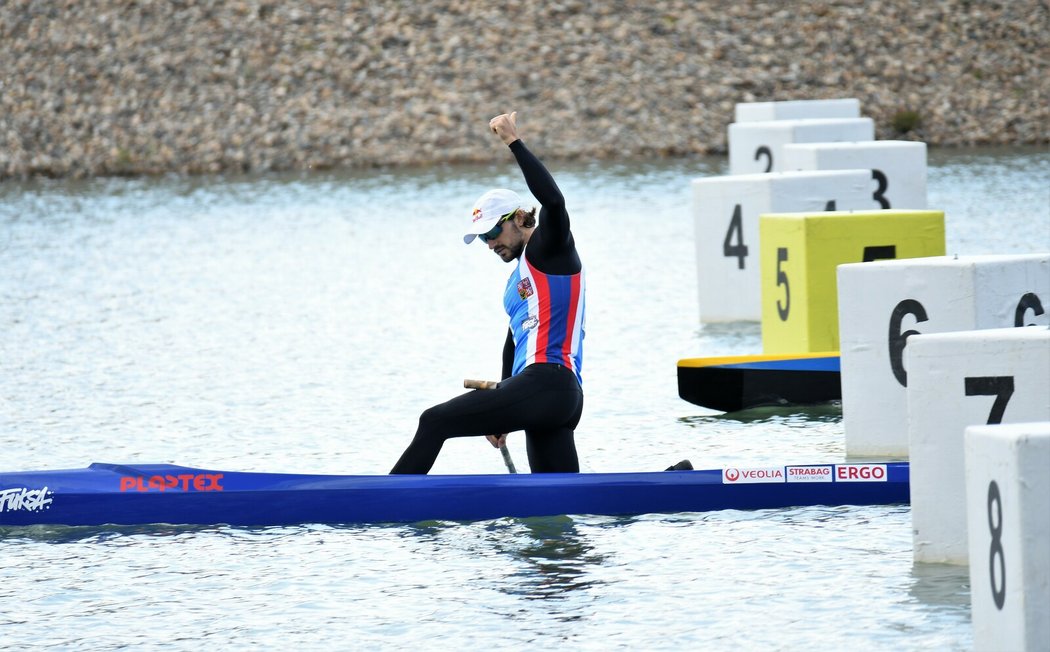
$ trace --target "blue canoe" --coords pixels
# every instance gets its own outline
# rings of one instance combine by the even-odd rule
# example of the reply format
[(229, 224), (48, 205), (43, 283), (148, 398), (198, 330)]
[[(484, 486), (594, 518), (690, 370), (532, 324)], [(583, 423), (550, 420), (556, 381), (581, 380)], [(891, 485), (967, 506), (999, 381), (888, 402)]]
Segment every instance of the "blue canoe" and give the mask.
[(909, 464), (823, 464), (762, 467), (731, 467), (715, 470), (620, 473), (385, 476), (306, 475), (216, 471), (165, 464), (127, 465), (96, 463), (81, 469), (0, 473), (0, 526), (55, 525), (223, 524), (253, 526), (317, 523), (336, 524), (483, 520), (504, 517), (528, 517), (567, 514), (621, 515), (710, 511), (729, 509), (747, 510), (816, 505), (904, 504), (909, 502)]

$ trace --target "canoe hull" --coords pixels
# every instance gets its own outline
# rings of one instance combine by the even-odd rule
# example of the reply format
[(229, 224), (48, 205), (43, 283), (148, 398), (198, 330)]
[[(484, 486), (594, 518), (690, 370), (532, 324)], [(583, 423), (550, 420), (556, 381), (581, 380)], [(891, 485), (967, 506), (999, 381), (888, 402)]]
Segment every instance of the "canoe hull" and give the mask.
[(740, 470), (722, 470), (637, 473), (420, 476), (340, 476), (223, 472), (168, 465), (134, 465), (94, 464), (84, 469), (0, 474), (0, 526), (53, 525), (223, 524), (249, 526), (325, 523), (337, 524), (434, 521), (463, 521), (570, 514), (626, 515), (648, 513), (698, 512), (731, 509), (749, 510), (814, 505), (860, 505), (908, 503), (909, 496), (907, 463), (862, 466), (883, 468), (882, 480), (805, 482), (784, 481), (791, 468), (820, 468), (834, 475), (851, 464), (780, 467), (779, 479), (768, 482), (730, 482), (725, 479)]

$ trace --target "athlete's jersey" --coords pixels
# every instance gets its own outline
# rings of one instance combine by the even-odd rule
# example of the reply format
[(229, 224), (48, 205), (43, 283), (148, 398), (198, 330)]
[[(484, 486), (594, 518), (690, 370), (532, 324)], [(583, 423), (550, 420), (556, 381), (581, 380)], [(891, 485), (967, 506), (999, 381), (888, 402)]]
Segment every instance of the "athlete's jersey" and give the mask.
[(529, 263), (528, 258), (523, 254), (508, 281), (504, 297), (505, 307), (510, 318), (510, 327), (514, 349), (511, 374), (516, 375), (533, 363), (555, 363), (568, 367), (582, 384), (581, 372), (585, 309), (584, 274), (582, 267), (578, 273), (567, 275), (545, 274)]
[(563, 196), (548, 171), (519, 139), (509, 145), (520, 167), (529, 190), (540, 203), (538, 222), (528, 241), (508, 282), (504, 297), (505, 308), (511, 320), (503, 352), (503, 379), (518, 374), (530, 365), (537, 363), (552, 363), (566, 366), (581, 382), (582, 344), (584, 333), (584, 272), (571, 230)]

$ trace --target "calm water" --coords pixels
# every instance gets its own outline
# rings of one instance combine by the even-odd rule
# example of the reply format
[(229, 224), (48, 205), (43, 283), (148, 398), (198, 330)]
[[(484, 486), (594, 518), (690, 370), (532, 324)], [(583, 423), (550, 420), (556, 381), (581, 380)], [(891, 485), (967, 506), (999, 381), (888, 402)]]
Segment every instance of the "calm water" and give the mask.
[[(0, 184), (0, 471), (79, 467), (92, 461), (168, 462), (233, 470), (384, 473), (401, 453), (421, 410), (458, 392), (464, 377), (496, 378), (505, 330), (500, 294), (510, 268), (481, 246), (462, 246), (458, 219), (478, 194), (495, 184), (525, 191), (515, 167), (504, 165), (349, 174)], [(911, 563), (910, 511), (905, 507), (842, 507), (608, 518), (580, 517), (366, 527), (9, 529), (0, 533), (0, 649), (199, 649), (201, 645), (322, 648), (483, 646), (659, 649), (733, 644), (749, 649), (969, 649), (971, 642), (967, 569)], [(584, 373), (587, 405), (576, 439), (587, 471), (656, 470), (687, 457), (698, 467), (842, 461), (845, 450), (838, 407), (762, 409), (722, 416), (677, 399), (675, 364), (678, 358), (761, 351), (757, 323), (699, 327), (689, 179), (724, 172), (723, 158), (684, 161), (551, 165), (565, 194), (588, 275), (588, 330)], [(1050, 250), (1050, 156), (1045, 149), (930, 151), (929, 206), (947, 211), (948, 253), (1026, 253)], [(447, 444), (435, 473), (502, 473), (501, 456), (479, 438)], [(527, 467), (522, 437), (510, 437), (518, 468)]]

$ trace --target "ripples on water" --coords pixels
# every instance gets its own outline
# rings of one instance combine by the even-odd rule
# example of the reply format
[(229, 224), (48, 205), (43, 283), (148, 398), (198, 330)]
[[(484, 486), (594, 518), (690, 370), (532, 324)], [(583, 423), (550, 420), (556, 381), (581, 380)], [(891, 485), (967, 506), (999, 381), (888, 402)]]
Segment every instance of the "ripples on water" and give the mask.
[[(0, 184), (0, 470), (79, 467), (92, 461), (169, 462), (235, 470), (380, 473), (390, 468), (410, 436), (420, 410), (457, 392), (463, 377), (495, 377), (505, 330), (500, 301), (507, 268), (481, 248), (460, 245), (457, 214), (490, 185), (524, 189), (513, 166), (342, 174)], [(204, 645), (304, 648), (509, 646), (526, 648), (563, 643), (583, 649), (737, 646), (748, 649), (969, 649), (971, 640), (966, 569), (911, 563), (910, 516), (907, 507), (841, 507), (611, 518), (582, 517), (358, 527), (309, 526), (256, 529), (215, 527), (33, 528), (0, 530), (0, 649), (196, 649)], [(555, 165), (589, 275), (585, 379), (587, 407), (577, 437), (585, 471), (654, 470), (688, 457), (699, 467), (843, 460), (840, 407), (766, 408), (722, 416), (678, 400), (674, 362), (681, 357), (759, 352), (758, 324), (698, 326), (689, 178), (722, 173), (723, 160), (656, 162)], [(930, 152), (929, 206), (947, 211), (949, 253), (1018, 253), (1050, 250), (1046, 151)], [(434, 472), (503, 472), (500, 457), (483, 442), (458, 439), (447, 446)], [(527, 466), (520, 436), (510, 444), (519, 468)]]
[(912, 569), (907, 507), (815, 508), (634, 517), (564, 517), (492, 521), (483, 523), (353, 527), (309, 526), (253, 530), (228, 528), (152, 528), (6, 533), (7, 558), (19, 556), (17, 580), (0, 589), (5, 610), (0, 625), (18, 649), (187, 646), (203, 643), (274, 646), (290, 640), (308, 648), (373, 646), (424, 647), (499, 643), (519, 648), (562, 641), (584, 649), (670, 649), (689, 644), (732, 644), (750, 648), (785, 649), (818, 643), (826, 649), (950, 649), (965, 646), (969, 607), (966, 570), (955, 567)]

